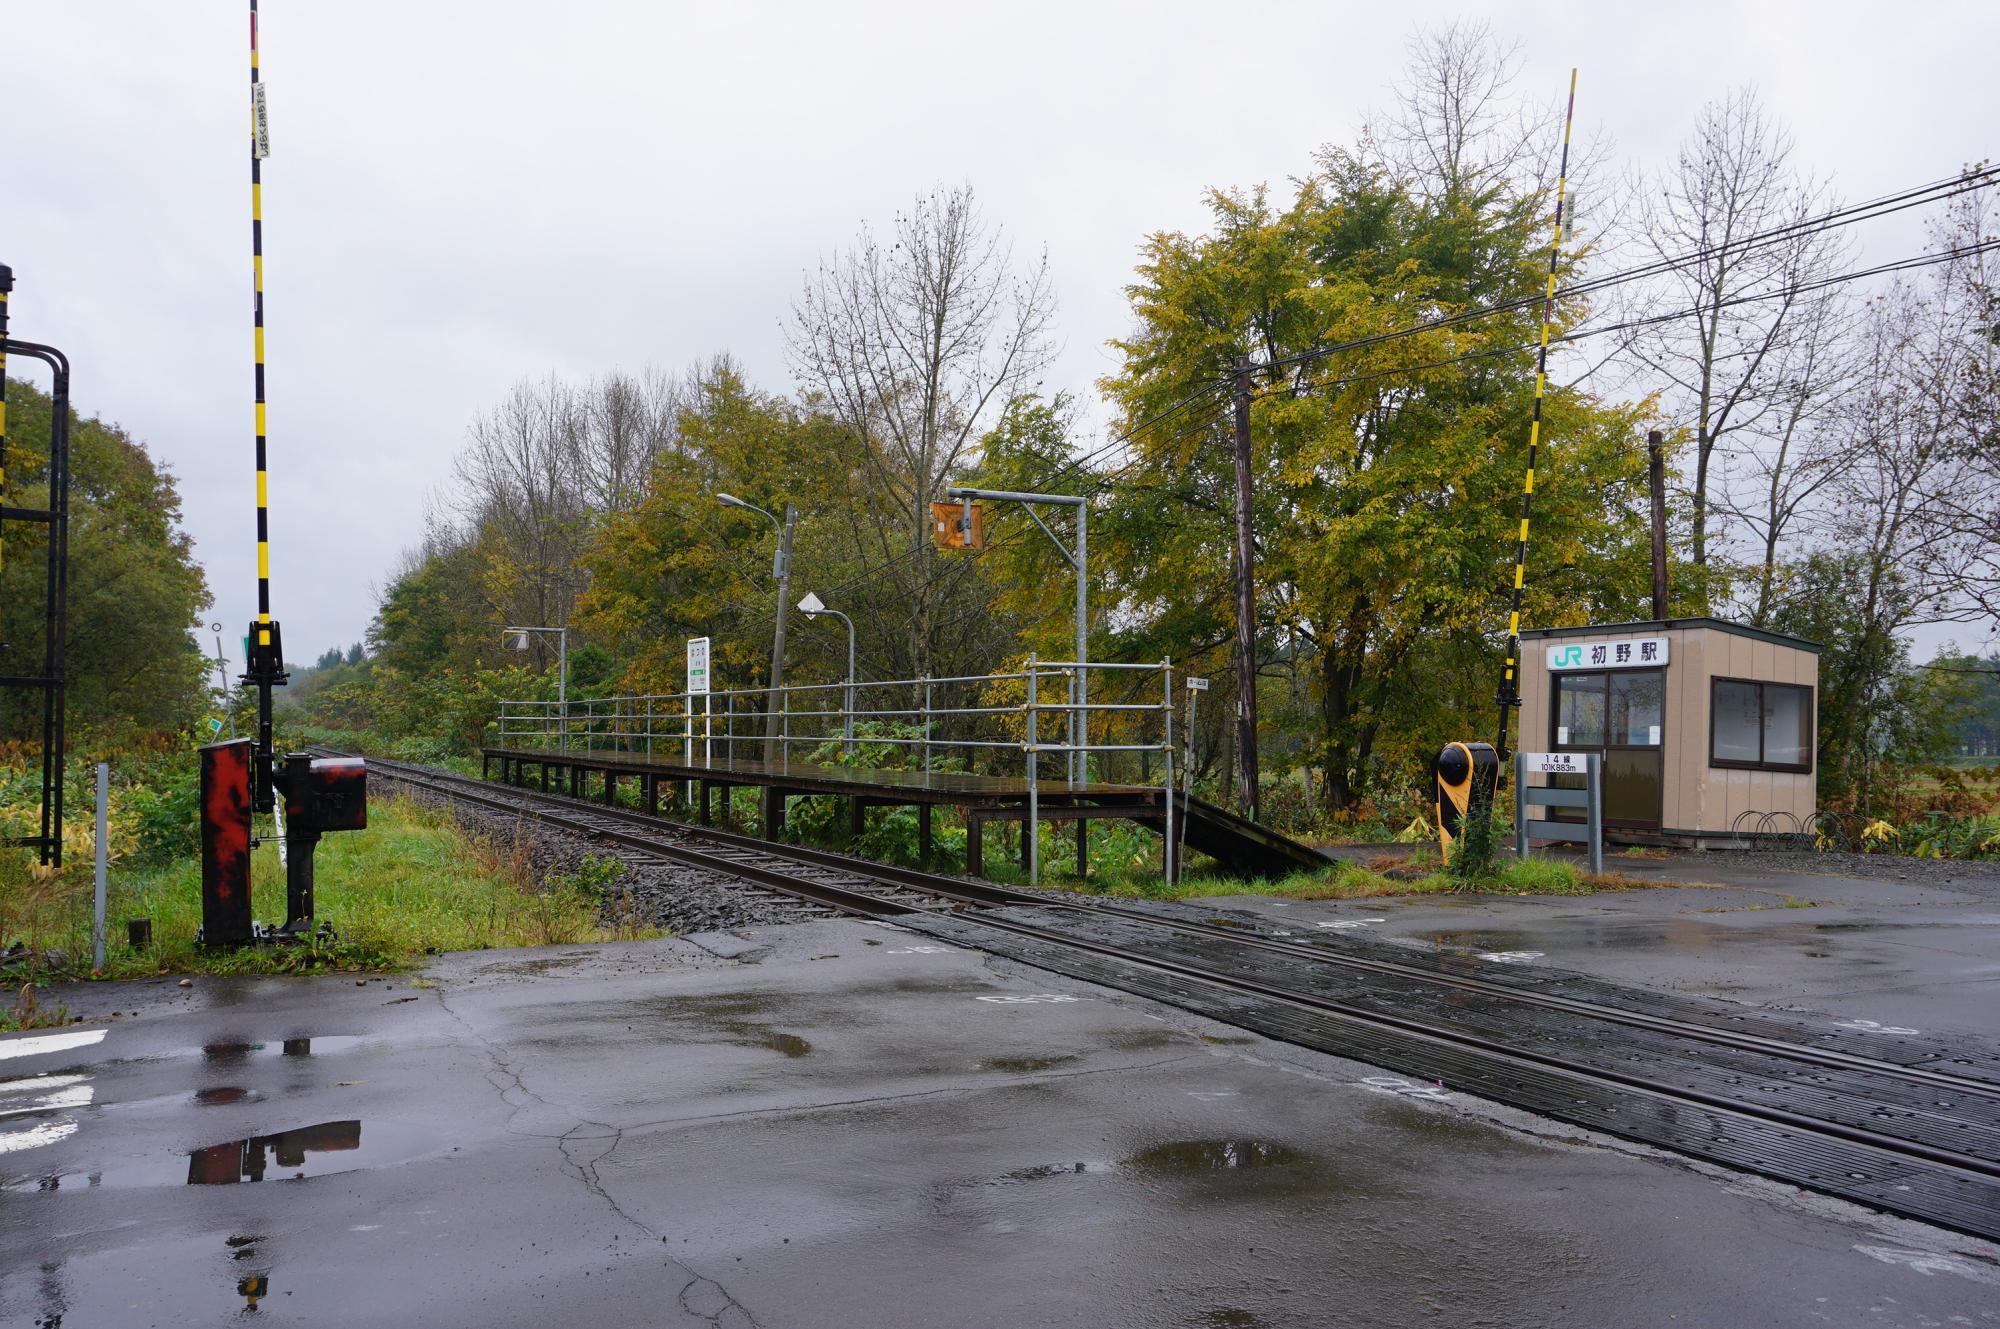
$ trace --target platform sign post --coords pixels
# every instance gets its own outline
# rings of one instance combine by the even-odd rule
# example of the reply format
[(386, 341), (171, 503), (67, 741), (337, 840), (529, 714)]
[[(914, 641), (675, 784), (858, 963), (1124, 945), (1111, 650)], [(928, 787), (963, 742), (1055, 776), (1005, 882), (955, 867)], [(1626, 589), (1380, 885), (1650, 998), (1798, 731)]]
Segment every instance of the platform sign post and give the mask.
[[(1515, 754), (1515, 848), (1517, 861), (1528, 857), (1530, 845), (1528, 810), (1531, 806), (1581, 808), (1586, 812), (1584, 824), (1543, 820), (1533, 822), (1533, 839), (1585, 842), (1590, 873), (1600, 876), (1604, 870), (1604, 847), (1602, 787), (1602, 757), (1593, 753), (1522, 753)], [(1582, 776), (1585, 788), (1528, 787), (1527, 775)]]
[[(712, 762), (711, 640), (706, 636), (688, 639), (686, 649), (687, 713), (685, 760), (692, 766), (692, 713), (695, 696), (701, 697), (704, 709), (704, 767)], [(694, 795), (694, 784), (689, 780), (687, 794), (691, 801)]]

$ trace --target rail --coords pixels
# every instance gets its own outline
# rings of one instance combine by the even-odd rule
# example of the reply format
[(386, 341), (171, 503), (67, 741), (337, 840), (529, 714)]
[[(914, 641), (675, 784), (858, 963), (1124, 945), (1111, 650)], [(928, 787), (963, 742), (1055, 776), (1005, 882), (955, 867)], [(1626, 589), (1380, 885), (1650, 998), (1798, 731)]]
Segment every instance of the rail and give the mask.
[(1025, 785), (1029, 879), (1038, 881), (1040, 802), (1046, 758), (1059, 757), (1066, 786), (1079, 792), (1116, 771), (1134, 775), (1125, 785), (1158, 785), (1164, 811), (1167, 873), (1177, 877), (1175, 788), (1189, 783), (1191, 728), (1183, 722), (1177, 745), (1175, 671), (1171, 658), (1157, 662), (1045, 661), (1030, 657), (1022, 669), (987, 674), (870, 681), (850, 680), (765, 687), (559, 700), (503, 699), (492, 731), (501, 748), (569, 753), (612, 752), (667, 758), (698, 769), (760, 753), (769, 762), (900, 765), (921, 770), (983, 769), (988, 773), (1022, 775)]

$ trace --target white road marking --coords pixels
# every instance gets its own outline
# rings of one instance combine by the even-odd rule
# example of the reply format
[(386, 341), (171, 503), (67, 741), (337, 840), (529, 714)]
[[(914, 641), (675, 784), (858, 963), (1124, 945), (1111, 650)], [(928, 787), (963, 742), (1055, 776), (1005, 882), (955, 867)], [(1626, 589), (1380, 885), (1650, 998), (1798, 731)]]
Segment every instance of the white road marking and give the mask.
[(79, 1124), (71, 1119), (65, 1118), (57, 1121), (40, 1123), (24, 1129), (0, 1133), (0, 1154), (14, 1152), (53, 1144), (75, 1133)]
[(1238, 1096), (1238, 1091), (1187, 1091), (1187, 1095), (1200, 1101), (1209, 1102)]
[(106, 1030), (75, 1031), (0, 1040), (0, 1060), (51, 1053), (96, 1044), (104, 1038)]
[(88, 1107), (92, 1101), (95, 1092), (90, 1085), (60, 1087), (38, 1097), (24, 1100), (10, 1099), (0, 1105), (0, 1119), (32, 1115), (71, 1108)]
[(1926, 1276), (1949, 1273), (1977, 1282), (2000, 1286), (2000, 1272), (1982, 1264), (1947, 1254), (1856, 1244), (1854, 1250), (1882, 1262), (1906, 1267)]
[(1480, 953), (1479, 958), (1492, 962), (1510, 964), (1527, 963), (1543, 957), (1544, 953), (1537, 951), (1497, 951), (1499, 952)]
[(1398, 1096), (1420, 1098), (1436, 1101), (1448, 1101), (1450, 1095), (1440, 1084), (1416, 1083), (1396, 1077), (1368, 1077), (1361, 1081), (1362, 1085), (1370, 1091)]
[(956, 948), (942, 946), (921, 945), (888, 950), (883, 953), (891, 955), (912, 954), (943, 954), (956, 953)]
[(0, 1094), (27, 1092), (38, 1092), (85, 1082), (88, 1077), (78, 1074), (66, 1075), (45, 1075), (9, 1081), (0, 1081)]
[(1034, 995), (995, 995), (979, 996), (974, 999), (983, 1002), (1001, 1004), (1059, 1003), (1077, 1002), (1083, 999), (1075, 996), (1062, 994), (1036, 994)]
[(1837, 1022), (1836, 1027), (1889, 1035), (1916, 1036), (1921, 1032), (1914, 1028), (1886, 1025), (1874, 1021), (1862, 1019), (1851, 1019), (1846, 1021)]
[(1363, 919), (1320, 921), (1315, 924), (1316, 928), (1324, 929), (1347, 930), (1387, 922), (1386, 918), (1377, 917)]

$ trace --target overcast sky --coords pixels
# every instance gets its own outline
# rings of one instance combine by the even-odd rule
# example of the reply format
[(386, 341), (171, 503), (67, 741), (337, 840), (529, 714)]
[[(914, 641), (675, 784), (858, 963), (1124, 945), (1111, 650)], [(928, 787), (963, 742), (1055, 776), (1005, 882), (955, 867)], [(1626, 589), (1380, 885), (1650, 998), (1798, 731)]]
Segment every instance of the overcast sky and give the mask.
[[(1468, 5), (1101, 3), (613, 3), (609, 0), (265, 0), (261, 46), (273, 130), (265, 193), (274, 607), (295, 660), (362, 637), (382, 583), (447, 473), (468, 421), (522, 376), (682, 365), (724, 349), (764, 387), (789, 387), (781, 325), (805, 268), (933, 183), (969, 182), (1023, 254), (1046, 246), (1061, 304), (1056, 385), (1084, 393), (1113, 363), (1103, 343), (1126, 328), (1122, 288), (1148, 232), (1202, 227), (1204, 187), (1284, 182), (1387, 101), (1413, 27), (1480, 12)], [(128, 426), (179, 476), (190, 529), (232, 640), (254, 610), (246, 6), (242, 0), (0, 0), (0, 260), (15, 268), (14, 333), (70, 352), (78, 407)], [(1579, 128), (1609, 135), (1619, 163), (1654, 164), (1669, 156), (1702, 102), (1753, 82), (1797, 136), (1798, 157), (1854, 199), (1937, 178), (2000, 149), (2000, 8), (1990, 3), (1737, 3), (1641, 5), (1541, 3), (1491, 15), (1501, 36), (1523, 42), (1522, 89), (1555, 95), (1580, 65)], [(1913, 253), (1921, 237), (1900, 218), (1860, 237), (1870, 260)]]

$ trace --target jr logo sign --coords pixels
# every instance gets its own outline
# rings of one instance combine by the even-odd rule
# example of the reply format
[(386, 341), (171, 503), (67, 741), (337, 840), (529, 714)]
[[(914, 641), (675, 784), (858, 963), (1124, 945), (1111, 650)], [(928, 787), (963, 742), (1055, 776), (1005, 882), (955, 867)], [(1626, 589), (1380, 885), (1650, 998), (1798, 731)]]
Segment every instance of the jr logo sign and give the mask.
[(1552, 672), (1611, 669), (1663, 667), (1668, 662), (1668, 640), (1664, 638), (1643, 638), (1620, 641), (1591, 641), (1550, 644), (1546, 649), (1547, 668)]

